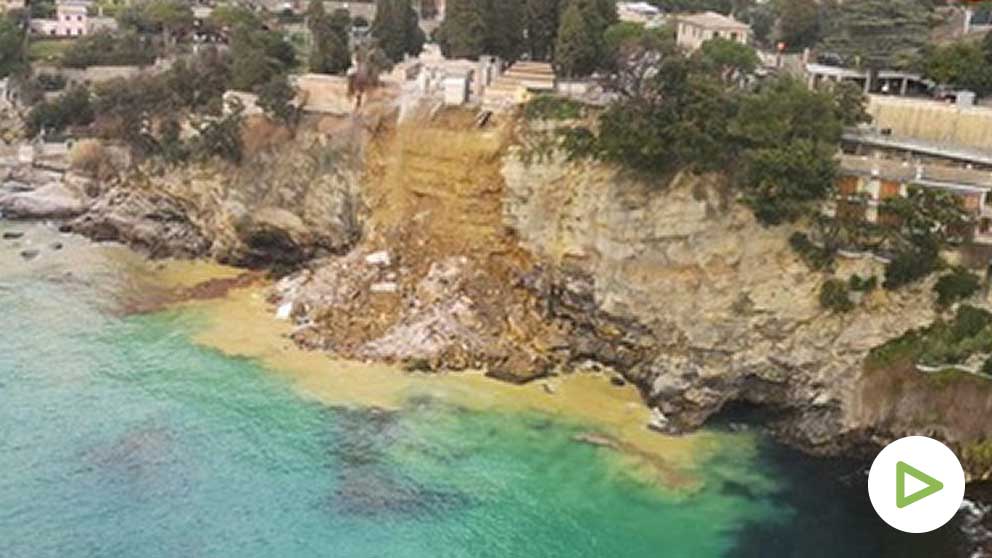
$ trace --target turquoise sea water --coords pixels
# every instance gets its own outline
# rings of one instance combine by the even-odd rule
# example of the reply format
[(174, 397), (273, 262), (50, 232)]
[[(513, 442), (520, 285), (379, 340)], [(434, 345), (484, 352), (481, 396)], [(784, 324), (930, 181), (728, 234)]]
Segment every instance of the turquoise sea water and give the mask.
[(766, 442), (729, 444), (695, 472), (705, 483), (691, 493), (661, 490), (624, 473), (611, 451), (572, 440), (584, 426), (533, 414), (467, 411), (427, 398), (412, 399), (398, 412), (328, 407), (301, 395), (281, 377), (248, 360), (230, 358), (190, 342), (200, 317), (176, 312), (127, 317), (112, 311), (121, 280), (112, 262), (95, 257), (64, 263), (59, 253), (47, 251), (31, 263), (9, 255), (11, 248), (0, 244), (0, 308), (3, 312), (0, 358), (0, 558), (59, 557), (514, 557), (951, 556), (958, 547), (953, 527), (926, 537), (896, 536), (867, 512), (858, 480), (844, 482), (843, 465), (812, 462)]

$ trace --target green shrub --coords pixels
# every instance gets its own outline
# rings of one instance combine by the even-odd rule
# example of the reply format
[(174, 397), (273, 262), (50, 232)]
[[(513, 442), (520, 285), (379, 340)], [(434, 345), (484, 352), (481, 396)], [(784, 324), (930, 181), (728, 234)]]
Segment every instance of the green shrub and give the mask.
[(839, 313), (848, 312), (854, 308), (854, 304), (850, 299), (848, 285), (846, 282), (836, 279), (828, 279), (821, 287), (819, 298), (821, 307)]
[(992, 356), (986, 359), (981, 368), (981, 371), (983, 374), (992, 376)]
[(958, 310), (952, 325), (953, 341), (958, 342), (976, 336), (992, 322), (992, 314), (985, 310), (969, 305), (962, 305)]
[(875, 276), (871, 276), (866, 279), (857, 274), (853, 274), (849, 279), (848, 284), (849, 289), (853, 291), (868, 293), (874, 290), (877, 288), (877, 279)]
[(938, 304), (942, 306), (948, 306), (960, 300), (966, 299), (970, 297), (979, 290), (981, 281), (978, 276), (962, 268), (956, 267), (951, 273), (941, 276), (935, 285), (934, 290), (938, 295)]
[(567, 155), (569, 160), (581, 159), (595, 156), (597, 147), (597, 143), (595, 135), (586, 127), (569, 127), (558, 131), (562, 148)]
[(575, 101), (549, 95), (541, 95), (528, 102), (524, 108), (524, 115), (527, 120), (571, 120), (581, 118), (584, 112), (583, 105)]
[(39, 86), (44, 92), (50, 92), (61, 91), (67, 86), (67, 82), (66, 78), (58, 74), (39, 74), (36, 79)]
[[(952, 320), (948, 321), (939, 320), (925, 328), (911, 331), (872, 350), (866, 363), (868, 369), (876, 369), (896, 365), (901, 362), (917, 362), (935, 366), (964, 363), (972, 355), (992, 352), (992, 313), (969, 305), (962, 305)], [(992, 371), (992, 362), (984, 365)]]
[(42, 131), (58, 134), (71, 126), (82, 126), (90, 124), (94, 118), (94, 113), (90, 99), (90, 92), (85, 87), (74, 87), (53, 101), (44, 101), (34, 106), (27, 116), (26, 123), (28, 134), (33, 136)]
[(792, 248), (803, 260), (811, 269), (819, 271), (831, 267), (834, 261), (834, 255), (832, 251), (814, 244), (805, 233), (797, 232), (791, 235), (789, 239), (789, 243)]
[(886, 289), (893, 290), (922, 279), (935, 270), (939, 261), (936, 252), (928, 250), (902, 252), (886, 265), (883, 285)]
[(107, 31), (100, 31), (75, 40), (72, 47), (63, 52), (62, 65), (71, 68), (83, 68), (96, 65), (149, 65), (154, 63), (158, 54), (157, 49), (148, 39), (133, 33), (118, 33)]

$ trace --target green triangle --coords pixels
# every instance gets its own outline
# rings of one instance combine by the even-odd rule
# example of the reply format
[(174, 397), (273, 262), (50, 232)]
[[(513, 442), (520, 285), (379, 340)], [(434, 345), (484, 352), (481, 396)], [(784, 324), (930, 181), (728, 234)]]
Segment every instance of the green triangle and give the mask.
[[(896, 506), (901, 509), (921, 500), (943, 489), (944, 486), (942, 482), (903, 462), (899, 461), (896, 465)], [(905, 475), (909, 475), (926, 484), (926, 488), (920, 490), (909, 496), (905, 495)]]

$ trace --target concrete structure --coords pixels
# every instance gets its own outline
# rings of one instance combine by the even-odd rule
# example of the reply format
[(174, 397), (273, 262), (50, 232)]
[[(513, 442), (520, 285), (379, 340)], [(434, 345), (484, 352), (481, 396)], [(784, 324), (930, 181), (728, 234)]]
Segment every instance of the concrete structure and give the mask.
[(291, 80), (293, 85), (297, 88), (301, 107), (307, 112), (325, 114), (344, 115), (349, 114), (354, 110), (356, 101), (349, 93), (349, 77), (343, 76), (311, 73), (293, 76)]
[(840, 162), (841, 175), (837, 183), (838, 197), (835, 212), (840, 217), (871, 222), (884, 222), (887, 218), (884, 208), (885, 201), (900, 196), (906, 196), (910, 187), (933, 188), (953, 193), (961, 198), (963, 206), (975, 219), (974, 241), (981, 244), (992, 244), (992, 171), (983, 171), (946, 165), (915, 163), (870, 157), (842, 155)]
[(90, 66), (86, 68), (65, 68), (60, 66), (36, 64), (33, 68), (36, 74), (58, 75), (65, 79), (68, 87), (75, 85), (91, 85), (119, 79), (130, 79), (142, 75), (156, 75), (166, 71), (172, 67), (173, 59), (161, 58), (151, 65), (145, 66), (126, 65), (98, 66)]
[(443, 78), (443, 101), (446, 106), (460, 106), (465, 104), (469, 101), (470, 95), (470, 84), (472, 77), (471, 72), (459, 75), (448, 75)]
[(7, 110), (16, 108), (17, 102), (17, 93), (13, 87), (9, 78), (0, 79), (0, 110)]
[(636, 23), (645, 25), (657, 23), (664, 18), (661, 10), (652, 4), (642, 1), (636, 2), (617, 2), (617, 11), (619, 20), (623, 22)]
[(89, 0), (62, 0), (56, 4), (56, 13), (54, 19), (30, 19), (30, 30), (37, 35), (60, 37), (79, 37), (102, 30), (117, 30), (117, 22), (112, 18), (89, 15), (89, 10), (92, 4)]
[(484, 92), (482, 99), (483, 108), (494, 111), (509, 110), (527, 101), (533, 93), (550, 93), (556, 91), (556, 80), (554, 71), (550, 63), (519, 61), (493, 79)]
[(377, 9), (375, 2), (324, 1), (324, 6), (327, 13), (332, 14), (339, 9), (343, 9), (347, 11), (352, 18), (360, 17), (366, 19), (370, 24), (374, 21)]
[(920, 74), (890, 70), (882, 70), (877, 73), (877, 78), (873, 83), (869, 71), (814, 63), (806, 63), (805, 68), (809, 88), (817, 88), (825, 84), (848, 82), (855, 83), (867, 93), (874, 91), (890, 94), (904, 96), (912, 92), (924, 92), (934, 84), (926, 80)]
[(733, 18), (711, 11), (703, 13), (677, 16), (677, 44), (690, 52), (697, 50), (704, 42), (710, 39), (719, 37), (737, 42), (741, 44), (747, 44), (751, 36), (751, 30), (750, 26)]
[(257, 104), (258, 96), (254, 94), (228, 90), (223, 94), (224, 108), (225, 113), (231, 113), (236, 106), (241, 105), (243, 116), (252, 116), (264, 114), (264, 110)]
[(943, 103), (929, 99), (914, 99), (875, 95), (870, 95), (867, 111), (873, 118), (873, 126), (895, 140), (911, 140), (949, 151), (979, 151), (992, 156), (992, 108)]

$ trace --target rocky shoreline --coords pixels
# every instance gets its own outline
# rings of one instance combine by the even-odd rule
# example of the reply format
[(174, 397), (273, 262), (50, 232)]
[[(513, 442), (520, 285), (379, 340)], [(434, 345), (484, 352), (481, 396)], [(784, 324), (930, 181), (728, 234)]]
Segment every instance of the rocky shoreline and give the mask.
[[(399, 363), (416, 370), (481, 368), (502, 381), (525, 382), (590, 366), (636, 385), (655, 414), (649, 427), (673, 434), (697, 429), (729, 403), (744, 402), (776, 410), (771, 427), (779, 438), (814, 454), (868, 456), (880, 445), (907, 434), (935, 434), (960, 450), (992, 436), (990, 428), (959, 417), (992, 411), (992, 393), (968, 393), (969, 409), (947, 411), (970, 385), (932, 391), (904, 371), (867, 375), (862, 363), (872, 348), (938, 317), (928, 283), (897, 293), (875, 292), (850, 315), (838, 316), (820, 308), (816, 298), (823, 277), (808, 270), (787, 245), (789, 230), (761, 228), (747, 211), (727, 199), (719, 176), (676, 176), (669, 185), (647, 184), (600, 166), (571, 162), (553, 154), (536, 163), (521, 155), (528, 147), (510, 121), (480, 131), (456, 114), (413, 125), (388, 124), (361, 141), (360, 150), (308, 136), (240, 167), (141, 168), (139, 173), (103, 184), (68, 169), (57, 179), (49, 172), (7, 168), (0, 208), (6, 217), (57, 219), (65, 229), (94, 239), (120, 241), (156, 257), (205, 257), (246, 267), (278, 270), (280, 276), (269, 297), (279, 317), (294, 321), (293, 339), (300, 345), (344, 357)], [(877, 263), (857, 259), (841, 261), (839, 274), (879, 275)], [(985, 463), (966, 463), (972, 479), (988, 475)]]

